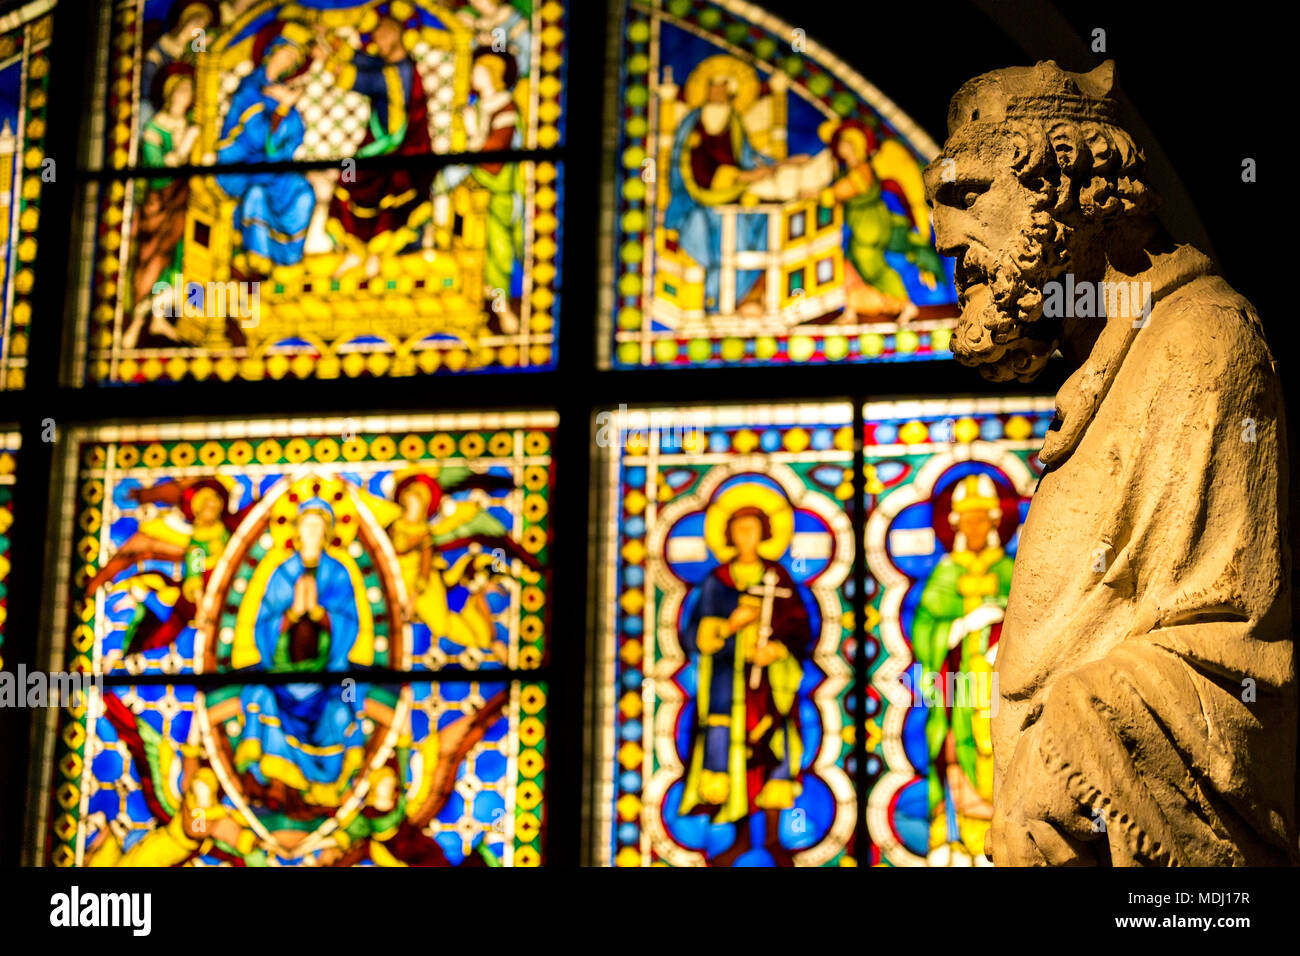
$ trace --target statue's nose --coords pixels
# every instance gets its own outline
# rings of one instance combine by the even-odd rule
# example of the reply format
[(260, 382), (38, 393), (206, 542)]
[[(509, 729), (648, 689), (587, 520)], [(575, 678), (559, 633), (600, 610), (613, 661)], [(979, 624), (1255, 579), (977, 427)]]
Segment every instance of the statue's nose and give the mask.
[(933, 237), (935, 247), (938, 252), (946, 257), (959, 258), (965, 252), (968, 245), (963, 231), (957, 227), (953, 220), (956, 211), (940, 205), (933, 207), (932, 217)]
[(945, 233), (940, 231), (941, 227), (936, 222), (935, 233), (935, 242), (936, 250), (943, 256), (959, 260), (968, 247), (967, 243), (951, 239), (945, 240)]

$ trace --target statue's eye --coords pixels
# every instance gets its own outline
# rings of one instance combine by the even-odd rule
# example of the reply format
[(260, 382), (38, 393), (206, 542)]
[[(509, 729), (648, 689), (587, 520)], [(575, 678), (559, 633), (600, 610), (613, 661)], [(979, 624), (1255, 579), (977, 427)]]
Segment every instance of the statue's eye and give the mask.
[(988, 184), (978, 183), (964, 183), (960, 185), (960, 204), (963, 209), (971, 209), (981, 195), (988, 191)]
[(976, 181), (966, 180), (945, 184), (940, 201), (945, 205), (966, 210), (971, 209), (980, 196), (989, 190), (989, 184)]

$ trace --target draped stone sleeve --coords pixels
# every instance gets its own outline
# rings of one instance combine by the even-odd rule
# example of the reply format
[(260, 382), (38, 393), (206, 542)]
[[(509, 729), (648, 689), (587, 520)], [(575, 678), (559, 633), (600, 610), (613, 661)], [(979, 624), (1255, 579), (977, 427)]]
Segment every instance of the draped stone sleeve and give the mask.
[(1286, 488), (1283, 407), (1274, 367), (1249, 304), (1216, 277), (1198, 280), (1161, 304), (1138, 335), (1089, 428), (1106, 428), (1117, 503), (1098, 532), (1096, 574), (1074, 634), (1033, 635), (1033, 639), (1101, 644), (1047, 680), (1033, 698), (1000, 785), (990, 844), (997, 865), (1086, 862), (1169, 865), (1280, 865), (1295, 859), (1296, 696), (1285, 529)]

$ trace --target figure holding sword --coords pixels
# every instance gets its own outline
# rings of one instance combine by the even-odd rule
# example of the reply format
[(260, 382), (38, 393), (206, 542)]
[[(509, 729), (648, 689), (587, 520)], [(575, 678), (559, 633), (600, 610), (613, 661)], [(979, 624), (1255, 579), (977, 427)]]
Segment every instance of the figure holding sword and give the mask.
[(705, 539), (720, 563), (697, 587), (697, 597), (681, 635), (697, 669), (695, 729), (689, 751), (683, 755), (686, 769), (680, 813), (708, 815), (714, 825), (736, 824), (735, 840), (727, 850), (707, 860), (711, 866), (727, 866), (752, 849), (759, 838), (758, 823), (762, 817), (762, 845), (776, 865), (791, 865), (794, 859), (781, 842), (781, 811), (793, 808), (798, 797), (804, 752), (799, 723), (798, 692), (813, 637), (808, 611), (791, 576), (777, 559), (790, 542), (792, 517), (788, 500), (762, 485), (740, 484), (719, 495), (710, 506)]

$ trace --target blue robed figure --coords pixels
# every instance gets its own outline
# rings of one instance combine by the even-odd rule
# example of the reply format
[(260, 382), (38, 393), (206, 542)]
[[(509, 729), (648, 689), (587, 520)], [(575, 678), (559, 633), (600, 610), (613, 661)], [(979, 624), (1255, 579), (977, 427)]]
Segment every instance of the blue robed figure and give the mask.
[[(337, 671), (373, 663), (373, 621), (364, 597), (360, 572), (345, 551), (325, 545), (332, 532), (334, 516), (329, 504), (316, 497), (299, 506), (293, 550), (270, 552), (250, 581), (236, 626), (232, 665), (238, 669), (305, 672)], [(347, 701), (337, 690), (306, 682), (271, 686), (245, 686), (240, 697), (245, 722), (235, 749), (235, 765), (263, 786), (275, 779), (314, 797), (313, 802), (330, 803), (327, 794), (341, 792), (360, 762), (366, 739), (357, 714), (365, 695), (362, 687)]]
[[(718, 77), (709, 85), (709, 102), (685, 115), (674, 136), (670, 182), (670, 201), (665, 213), (665, 228), (678, 231), (678, 246), (702, 266), (705, 272), (705, 310), (716, 313), (720, 298), (720, 268), (723, 260), (721, 215), (715, 207), (738, 202), (750, 182), (745, 174), (770, 166), (773, 160), (753, 148), (732, 103), (732, 90), (729, 78)], [(767, 216), (744, 212), (737, 216), (736, 248), (730, 252), (767, 250)], [(736, 302), (740, 302), (762, 273), (755, 270), (743, 270), (736, 273)]]
[[(299, 81), (309, 62), (306, 51), (311, 35), (302, 25), (287, 23), (267, 44), (259, 66), (239, 83), (226, 114), (218, 147), (219, 163), (280, 162), (290, 160), (304, 139), (305, 125), (295, 106), (304, 89)], [(292, 265), (301, 261), (307, 231), (315, 204), (315, 194), (306, 176), (292, 172), (224, 173), (216, 177), (221, 189), (240, 201), (233, 221), (241, 236), (246, 272), (268, 275), (274, 265)]]

